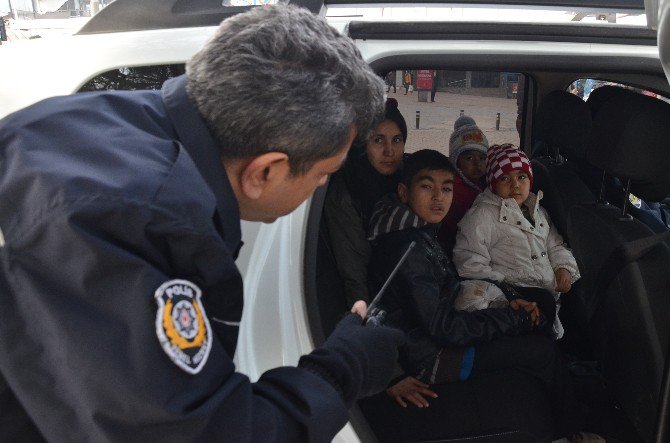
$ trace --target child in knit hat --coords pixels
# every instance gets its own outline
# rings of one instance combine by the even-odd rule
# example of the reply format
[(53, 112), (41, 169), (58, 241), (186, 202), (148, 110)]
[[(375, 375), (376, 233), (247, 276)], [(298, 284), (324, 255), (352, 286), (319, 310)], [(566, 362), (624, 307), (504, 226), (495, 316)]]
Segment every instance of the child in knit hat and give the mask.
[(454, 125), (454, 131), (450, 137), (449, 144), (449, 160), (456, 166), (457, 174), (454, 179), (453, 194), (453, 202), (450, 210), (443, 222), (438, 237), (445, 251), (450, 253), (454, 245), (458, 224), (479, 194), (485, 189), (486, 157), (489, 145), (486, 137), (473, 119), (466, 115), (458, 117)]
[(486, 172), (488, 186), (475, 200), (472, 207), (459, 223), (453, 255), (453, 260), (461, 277), (471, 279), (485, 279), (510, 285), (525, 299), (536, 302), (547, 319), (554, 318), (553, 333), (556, 338), (562, 337), (563, 329), (557, 316), (559, 295), (569, 291), (572, 285), (580, 276), (574, 257), (553, 225), (545, 209), (539, 205), (542, 195), (541, 191), (536, 195), (530, 191), (533, 179), (531, 163), (525, 153), (512, 144), (492, 145), (487, 153)]

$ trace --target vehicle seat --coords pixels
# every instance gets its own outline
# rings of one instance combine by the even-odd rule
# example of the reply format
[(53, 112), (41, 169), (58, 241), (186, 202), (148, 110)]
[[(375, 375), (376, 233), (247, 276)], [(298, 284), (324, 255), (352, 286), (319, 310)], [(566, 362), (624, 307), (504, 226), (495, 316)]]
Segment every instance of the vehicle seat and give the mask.
[(429, 408), (419, 408), (411, 404), (402, 409), (385, 391), (357, 402), (379, 442), (496, 442), (515, 443), (551, 441), (553, 424), (551, 411), (545, 391), (539, 381), (515, 369), (505, 369), (460, 382), (430, 386), (438, 395), (438, 399), (431, 399)]
[[(576, 204), (586, 202), (595, 202), (596, 197), (583, 180), (584, 175), (593, 175), (593, 171), (585, 161), (586, 146), (591, 132), (591, 115), (587, 105), (578, 97), (566, 91), (557, 90), (550, 93), (544, 98), (538, 107), (535, 119), (533, 151), (531, 155), (534, 176), (533, 191), (543, 190), (544, 196), (541, 204), (547, 211), (552, 221), (561, 235), (569, 242), (567, 234), (567, 219), (569, 209)], [(596, 183), (600, 177), (596, 171)]]
[[(538, 106), (533, 134), (534, 142), (531, 160), (534, 174), (533, 191), (543, 190), (544, 196), (541, 204), (548, 212), (552, 222), (565, 241), (569, 244), (570, 240), (567, 230), (567, 221), (569, 209), (576, 204), (587, 202), (595, 202), (596, 197), (583, 177), (589, 178), (592, 183), (598, 183), (601, 173), (586, 163), (585, 154), (591, 131), (591, 114), (586, 104), (579, 97), (566, 91), (558, 90), (547, 94)], [(593, 354), (589, 340), (587, 312), (581, 279), (573, 285), (571, 292), (561, 297), (561, 308), (559, 316), (565, 327), (565, 334), (560, 343), (563, 350), (573, 358), (591, 361)]]
[[(670, 229), (670, 210), (659, 201), (652, 201), (636, 198), (640, 196), (635, 195), (629, 199), (624, 193), (624, 186), (617, 178), (609, 177), (606, 182), (603, 196), (611, 203), (618, 207), (627, 206), (627, 211), (635, 218), (641, 221), (655, 232), (660, 233)], [(586, 102), (594, 118), (602, 105), (613, 97), (623, 95), (634, 96), (639, 95), (639, 93), (616, 86), (607, 85), (598, 88), (593, 91)], [(670, 246), (670, 238), (666, 243)]]
[[(621, 87), (609, 85), (604, 85), (593, 90), (586, 101), (586, 103), (590, 111), (593, 119), (594, 118), (601, 106), (609, 99), (622, 93), (622, 91), (627, 91)], [(627, 93), (633, 93), (631, 90)]]
[[(612, 394), (645, 442), (654, 440), (658, 408), (670, 334), (670, 248), (664, 243), (657, 244), (651, 251), (618, 270), (603, 267), (613, 250), (632, 241), (647, 238), (655, 233), (649, 227), (625, 213), (624, 209), (600, 202), (579, 204), (570, 209), (568, 219), (568, 234), (581, 271), (586, 294), (594, 295), (586, 302), (591, 314), (592, 341), (600, 362), (603, 376)], [(602, 103), (595, 116), (587, 157), (589, 162), (624, 183), (630, 183), (630, 191), (644, 199), (659, 201), (670, 192), (670, 158), (667, 154), (667, 146), (670, 139), (670, 104), (643, 95), (625, 93), (611, 97)]]

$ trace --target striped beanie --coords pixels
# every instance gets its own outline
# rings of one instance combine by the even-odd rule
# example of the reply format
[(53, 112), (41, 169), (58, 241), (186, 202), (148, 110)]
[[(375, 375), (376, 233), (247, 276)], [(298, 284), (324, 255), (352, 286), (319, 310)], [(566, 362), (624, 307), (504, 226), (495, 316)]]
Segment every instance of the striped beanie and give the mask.
[(465, 115), (458, 118), (454, 125), (454, 130), (449, 139), (449, 158), (453, 165), (457, 165), (458, 159), (461, 154), (467, 151), (477, 151), (486, 154), (489, 147), (487, 138), (471, 117)]
[(526, 154), (513, 144), (504, 144), (500, 145), (492, 145), (489, 149), (487, 155), (487, 181), (492, 190), (497, 182), (499, 181), (500, 177), (514, 170), (522, 170), (527, 173), (532, 187), (533, 178), (532, 167), (529, 159)]

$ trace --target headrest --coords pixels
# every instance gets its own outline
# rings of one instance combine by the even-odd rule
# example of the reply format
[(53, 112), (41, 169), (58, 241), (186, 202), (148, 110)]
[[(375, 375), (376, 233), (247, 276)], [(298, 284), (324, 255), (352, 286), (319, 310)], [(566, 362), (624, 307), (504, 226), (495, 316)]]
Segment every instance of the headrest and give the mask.
[(534, 137), (536, 142), (541, 142), (548, 147), (550, 156), (555, 155), (555, 148), (564, 157), (570, 160), (580, 160), (585, 157), (586, 145), (589, 139), (592, 121), (589, 109), (583, 100), (567, 91), (557, 90), (546, 95), (538, 107), (535, 119)]
[(595, 117), (596, 113), (605, 102), (614, 96), (627, 93), (636, 94), (635, 92), (627, 90), (617, 86), (605, 85), (595, 89), (590, 93), (586, 102), (591, 112), (592, 117)]
[(610, 174), (625, 180), (630, 179), (632, 183), (631, 192), (642, 199), (653, 202), (661, 201), (670, 194), (670, 156), (668, 152), (670, 145), (670, 105), (658, 99), (629, 91), (623, 90), (603, 102), (594, 119), (590, 145), (587, 154), (588, 162), (606, 171)]

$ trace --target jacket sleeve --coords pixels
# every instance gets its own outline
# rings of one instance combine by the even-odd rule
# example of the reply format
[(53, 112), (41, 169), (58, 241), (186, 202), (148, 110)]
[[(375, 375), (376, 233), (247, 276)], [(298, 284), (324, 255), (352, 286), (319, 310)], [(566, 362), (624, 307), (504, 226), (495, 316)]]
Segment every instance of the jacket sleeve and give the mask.
[(399, 273), (402, 291), (411, 295), (411, 308), (425, 331), (442, 346), (451, 345), (466, 346), (489, 341), (502, 336), (513, 336), (528, 332), (531, 326), (525, 311), (515, 311), (511, 309), (487, 309), (471, 312), (455, 310), (453, 306), (459, 287), (455, 277), (441, 285), (436, 279), (432, 270), (433, 265), (423, 253), (414, 250)]
[(163, 350), (157, 336), (157, 309), (153, 292), (165, 281), (181, 277), (202, 286), (200, 278), (220, 281), (216, 294), (202, 294), (220, 298), (226, 304), (226, 291), (240, 280), (231, 254), (221, 250), (220, 237), (204, 234), (175, 213), (156, 216), (158, 210), (120, 196), (106, 202), (88, 195), (66, 206), (49, 207), (20, 229), (6, 234), (6, 246), (0, 249), (0, 284), (4, 318), (0, 325), (0, 371), (42, 434), (56, 441), (329, 441), (349, 419), (345, 404), (331, 384), (305, 370), (290, 366), (269, 370), (255, 383), (236, 371), (219, 338), (212, 333), (212, 348), (199, 373), (190, 374), (178, 367)]
[(363, 221), (360, 214), (355, 208), (351, 196), (342, 180), (336, 176), (329, 188), (324, 207), (324, 215), (329, 234), (329, 238), (338, 271), (344, 282), (344, 290), (348, 308), (358, 300), (369, 302), (369, 298), (367, 282), (367, 268), (371, 254), (371, 247), (366, 234), (368, 226), (363, 226)]
[(493, 231), (496, 221), (487, 216), (487, 212), (470, 209), (458, 224), (458, 231), (456, 235), (456, 243), (453, 252), (453, 260), (460, 277), (468, 279), (486, 279), (498, 282), (503, 281), (504, 275), (498, 271), (494, 271), (490, 265), (491, 259), (489, 252), (493, 238)]
[(554, 225), (550, 220), (545, 208), (540, 208), (549, 225), (549, 231), (547, 239), (547, 251), (548, 257), (554, 271), (559, 268), (565, 268), (571, 275), (571, 283), (573, 283), (579, 279), (580, 275), (576, 261), (573, 254), (565, 245), (565, 243), (562, 237)]

